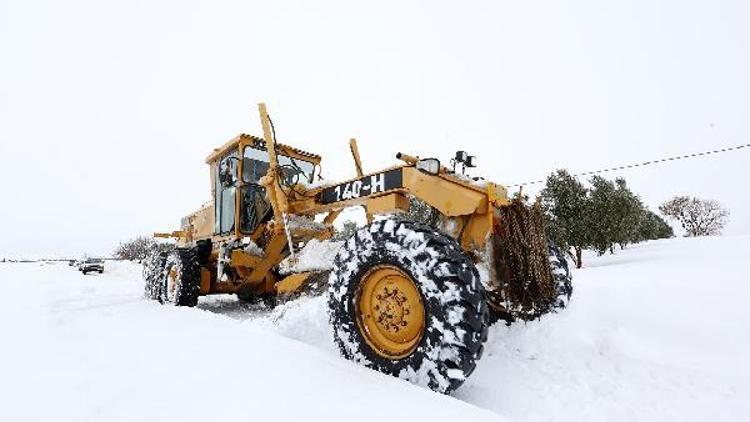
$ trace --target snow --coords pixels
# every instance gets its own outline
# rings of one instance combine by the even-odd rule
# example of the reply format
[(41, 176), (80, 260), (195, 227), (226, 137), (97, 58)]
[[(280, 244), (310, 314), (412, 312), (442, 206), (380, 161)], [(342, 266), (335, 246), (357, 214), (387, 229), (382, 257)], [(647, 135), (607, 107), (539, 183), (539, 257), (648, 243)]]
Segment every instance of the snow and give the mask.
[[(65, 264), (0, 264), (0, 277), (7, 302), (0, 310), (4, 346), (0, 352), (0, 412), (3, 420), (109, 421), (304, 420), (381, 420), (392, 415), (419, 420), (427, 409), (440, 409), (438, 420), (458, 420), (463, 417), (484, 421), (496, 420), (491, 412), (367, 369), (338, 357), (332, 346), (321, 341), (329, 335), (321, 298), (307, 299), (272, 312), (246, 310), (255, 316), (242, 320), (226, 316), (219, 310), (245, 306), (228, 295), (201, 299), (200, 308), (177, 308), (143, 300), (139, 266), (126, 263), (108, 263), (104, 275), (83, 275)], [(315, 335), (306, 337), (304, 328), (310, 328)]]
[(333, 259), (344, 241), (325, 240), (311, 239), (297, 254), (288, 257), (279, 264), (279, 272), (283, 275), (298, 272), (331, 270)]
[(0, 350), (0, 416), (5, 420), (106, 421), (197, 420), (372, 420), (379, 419), (452, 420), (700, 421), (744, 420), (750, 412), (750, 330), (746, 329), (750, 316), (750, 287), (746, 273), (750, 236), (650, 241), (604, 257), (586, 256), (586, 267), (574, 273), (574, 295), (566, 310), (526, 324), (494, 325), (476, 370), (451, 398), (366, 369), (340, 358), (332, 343), (323, 297), (304, 297), (271, 310), (242, 303), (232, 296), (201, 298), (198, 308), (174, 308), (143, 300), (139, 265), (107, 262), (105, 273), (84, 276), (64, 263), (1, 263), (0, 276), (5, 299), (0, 311), (3, 346)]
[(323, 231), (326, 229), (326, 225), (320, 222), (316, 222), (313, 218), (305, 216), (291, 214), (286, 217), (286, 223), (288, 230), (293, 231), (300, 230), (319, 231)]
[(258, 256), (264, 256), (264, 250), (258, 246), (253, 240), (248, 237), (245, 237), (241, 240), (244, 246), (243, 250), (247, 253), (251, 255)]
[(744, 419), (750, 412), (750, 366), (745, 362), (750, 350), (750, 332), (745, 325), (750, 318), (750, 287), (746, 273), (749, 237), (671, 239), (632, 246), (612, 256), (597, 257), (586, 256), (587, 267), (574, 273), (574, 291), (568, 309), (538, 321), (506, 327), (496, 325), (491, 330), (485, 356), (466, 385), (456, 393), (457, 397), (516, 419), (527, 420), (680, 420), (711, 421)]
[(487, 187), (487, 182), (485, 179), (478, 177), (464, 174), (454, 173), (450, 176), (452, 176), (459, 180), (469, 184), (476, 187), (483, 189)]
[(318, 178), (318, 179), (311, 183), (307, 183), (306, 188), (308, 189), (306, 190), (322, 189), (333, 185), (335, 183), (334, 182), (321, 177)]

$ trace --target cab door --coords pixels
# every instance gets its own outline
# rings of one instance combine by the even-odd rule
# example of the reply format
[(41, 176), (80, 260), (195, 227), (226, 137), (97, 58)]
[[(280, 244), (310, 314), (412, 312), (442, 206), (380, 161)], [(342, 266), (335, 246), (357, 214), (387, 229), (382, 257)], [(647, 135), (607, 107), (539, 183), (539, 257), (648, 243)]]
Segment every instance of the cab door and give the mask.
[(265, 188), (259, 184), (259, 179), (267, 174), (269, 167), (267, 155), (267, 151), (252, 147), (246, 147), (243, 152), (242, 175), (242, 181), (240, 189), (240, 231), (247, 234), (252, 233), (262, 224), (268, 221), (272, 215), (272, 210), (270, 202), (267, 197)]
[(220, 160), (217, 164), (215, 170), (215, 181), (216, 179), (214, 205), (215, 203), (215, 233), (223, 235), (230, 233), (234, 230), (235, 222), (235, 206), (237, 186), (238, 180), (237, 179), (239, 164), (239, 158), (237, 152), (233, 151)]

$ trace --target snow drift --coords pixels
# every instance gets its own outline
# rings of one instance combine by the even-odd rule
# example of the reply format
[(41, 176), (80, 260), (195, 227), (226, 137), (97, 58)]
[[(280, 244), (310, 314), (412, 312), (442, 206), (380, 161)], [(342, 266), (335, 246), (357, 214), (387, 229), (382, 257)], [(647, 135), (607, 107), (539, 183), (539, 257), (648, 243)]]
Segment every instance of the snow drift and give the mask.
[(492, 327), (484, 355), (472, 377), (450, 398), (366, 369), (338, 357), (328, 327), (324, 298), (301, 298), (270, 311), (260, 306), (243, 304), (230, 296), (202, 297), (198, 308), (172, 308), (143, 300), (139, 266), (126, 263), (109, 264), (104, 275), (83, 275), (64, 264), (0, 264), (5, 301), (0, 313), (4, 345), (0, 352), (0, 413), (5, 420), (127, 421), (138, 420), (353, 420), (389, 418), (431, 420), (743, 420), (750, 412), (750, 333), (748, 329), (750, 292), (746, 273), (749, 237), (660, 240), (634, 246), (613, 256), (587, 257), (588, 266), (574, 274), (574, 294), (569, 308), (531, 323)]

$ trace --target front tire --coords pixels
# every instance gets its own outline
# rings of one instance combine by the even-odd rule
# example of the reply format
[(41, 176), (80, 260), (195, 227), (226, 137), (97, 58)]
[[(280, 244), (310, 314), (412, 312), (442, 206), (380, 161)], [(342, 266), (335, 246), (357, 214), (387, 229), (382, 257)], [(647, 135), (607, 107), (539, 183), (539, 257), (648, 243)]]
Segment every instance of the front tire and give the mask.
[(334, 268), (329, 279), (328, 294), (329, 317), (334, 330), (334, 339), (343, 356), (366, 366), (442, 393), (448, 393), (459, 387), (473, 371), (483, 351), (483, 344), (487, 338), (487, 310), (485, 294), (474, 264), (454, 240), (426, 225), (412, 221), (380, 220), (356, 232), (340, 249), (334, 260)]
[(176, 306), (186, 306), (193, 307), (197, 305), (200, 288), (200, 267), (197, 248), (189, 248), (185, 249), (176, 249), (168, 255), (165, 264), (162, 280), (163, 280), (162, 299), (163, 303), (170, 303)]

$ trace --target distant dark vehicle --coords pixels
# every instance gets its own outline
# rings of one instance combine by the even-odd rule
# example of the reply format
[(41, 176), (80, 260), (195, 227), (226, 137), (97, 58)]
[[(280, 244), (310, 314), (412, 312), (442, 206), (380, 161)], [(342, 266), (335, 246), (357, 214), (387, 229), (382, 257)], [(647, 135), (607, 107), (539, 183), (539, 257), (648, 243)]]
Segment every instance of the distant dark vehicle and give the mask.
[(75, 266), (77, 262), (76, 260), (69, 260), (68, 263), (69, 266)]
[(96, 272), (100, 273), (100, 274), (104, 272), (104, 261), (101, 259), (89, 258), (84, 261), (80, 264), (79, 269), (83, 274), (87, 274), (89, 272)]

